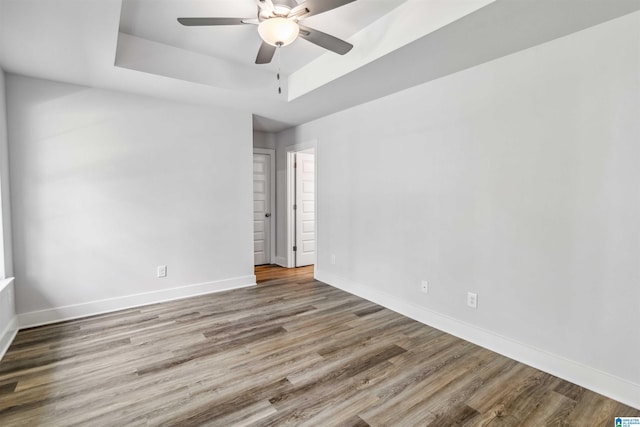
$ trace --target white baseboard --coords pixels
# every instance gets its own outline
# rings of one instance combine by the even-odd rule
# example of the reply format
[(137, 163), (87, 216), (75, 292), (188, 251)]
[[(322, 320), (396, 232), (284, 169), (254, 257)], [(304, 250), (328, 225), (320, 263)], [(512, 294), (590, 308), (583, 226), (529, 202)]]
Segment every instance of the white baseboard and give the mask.
[(340, 289), (378, 304), (420, 322), (518, 361), (616, 400), (630, 406), (640, 409), (640, 385), (615, 376), (580, 363), (495, 333), (490, 331), (445, 315), (441, 314), (386, 293), (378, 291), (336, 275), (316, 269), (315, 275), (318, 280)]
[(26, 328), (105, 313), (151, 304), (186, 298), (201, 295), (235, 289), (256, 285), (255, 275), (249, 275), (240, 277), (196, 284), (173, 288), (101, 300), (31, 312), (21, 313), (17, 315), (20, 328)]
[(18, 331), (18, 319), (15, 315), (10, 322), (0, 336), (0, 359), (1, 361), (13, 341)]
[(279, 257), (275, 257), (275, 264), (280, 266), (283, 267), (288, 268), (287, 261), (285, 257), (283, 257), (277, 256)]

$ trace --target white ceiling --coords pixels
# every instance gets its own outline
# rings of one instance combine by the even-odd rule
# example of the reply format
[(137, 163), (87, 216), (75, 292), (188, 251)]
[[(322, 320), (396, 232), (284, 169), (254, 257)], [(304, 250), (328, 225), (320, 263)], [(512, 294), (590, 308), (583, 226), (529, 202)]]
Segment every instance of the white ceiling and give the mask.
[(640, 9), (640, 0), (363, 0), (306, 20), (305, 24), (347, 40), (356, 46), (346, 56), (339, 56), (300, 39), (282, 50), (285, 94), (278, 96), (273, 65), (261, 66), (253, 64), (260, 41), (253, 26), (205, 28), (182, 27), (174, 19), (189, 16), (251, 17), (255, 12), (255, 3), (250, 0), (0, 0), (0, 66), (8, 72), (94, 87), (141, 94), (180, 101), (238, 109), (254, 114), (254, 126), (260, 130), (277, 131), (554, 39)]

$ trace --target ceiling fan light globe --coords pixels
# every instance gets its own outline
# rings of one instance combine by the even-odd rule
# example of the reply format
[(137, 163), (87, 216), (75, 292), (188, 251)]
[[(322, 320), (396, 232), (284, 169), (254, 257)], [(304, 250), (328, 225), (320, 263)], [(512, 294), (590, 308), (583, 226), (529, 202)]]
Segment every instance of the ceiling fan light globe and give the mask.
[(285, 46), (291, 44), (297, 37), (299, 33), (299, 26), (295, 21), (280, 17), (276, 17), (263, 20), (258, 27), (258, 31), (263, 41), (272, 46)]

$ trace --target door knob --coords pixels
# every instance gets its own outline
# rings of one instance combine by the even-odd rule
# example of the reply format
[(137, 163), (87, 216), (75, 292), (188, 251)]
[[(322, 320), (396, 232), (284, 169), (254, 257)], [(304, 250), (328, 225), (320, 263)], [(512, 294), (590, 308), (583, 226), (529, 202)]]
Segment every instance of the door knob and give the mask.
[(265, 213), (265, 217), (269, 218), (270, 216), (271, 218), (271, 213)]

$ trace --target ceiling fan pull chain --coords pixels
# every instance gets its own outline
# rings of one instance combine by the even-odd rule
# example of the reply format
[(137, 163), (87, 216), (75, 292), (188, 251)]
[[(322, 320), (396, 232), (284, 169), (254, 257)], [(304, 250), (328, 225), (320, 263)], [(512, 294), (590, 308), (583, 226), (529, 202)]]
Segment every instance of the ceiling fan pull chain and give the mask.
[(280, 44), (277, 44), (277, 52), (278, 70), (276, 75), (278, 83), (278, 94), (282, 93), (280, 76), (281, 68), (281, 51), (282, 43), (278, 43)]

